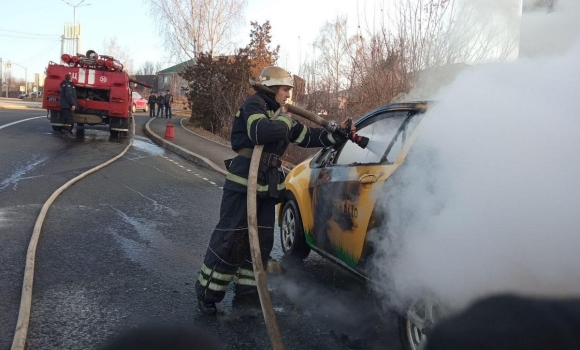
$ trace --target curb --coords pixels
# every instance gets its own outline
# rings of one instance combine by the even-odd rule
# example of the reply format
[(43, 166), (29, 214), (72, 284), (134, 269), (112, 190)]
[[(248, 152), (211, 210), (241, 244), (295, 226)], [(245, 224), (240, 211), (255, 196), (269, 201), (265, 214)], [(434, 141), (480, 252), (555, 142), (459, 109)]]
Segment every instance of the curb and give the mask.
[(144, 126), (143, 130), (148, 137), (154, 142), (160, 146), (180, 156), (185, 159), (190, 161), (199, 166), (215, 171), (224, 176), (227, 176), (227, 172), (208, 159), (162, 138), (150, 129), (149, 125), (156, 117), (148, 121)]

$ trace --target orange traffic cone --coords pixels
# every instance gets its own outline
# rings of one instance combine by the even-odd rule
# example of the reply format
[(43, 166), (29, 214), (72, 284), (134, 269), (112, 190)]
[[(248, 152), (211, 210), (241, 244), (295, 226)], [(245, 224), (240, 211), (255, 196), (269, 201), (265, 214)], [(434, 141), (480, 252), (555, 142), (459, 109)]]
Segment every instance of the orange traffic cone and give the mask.
[(174, 124), (170, 121), (168, 121), (167, 125), (166, 123), (165, 139), (174, 139)]

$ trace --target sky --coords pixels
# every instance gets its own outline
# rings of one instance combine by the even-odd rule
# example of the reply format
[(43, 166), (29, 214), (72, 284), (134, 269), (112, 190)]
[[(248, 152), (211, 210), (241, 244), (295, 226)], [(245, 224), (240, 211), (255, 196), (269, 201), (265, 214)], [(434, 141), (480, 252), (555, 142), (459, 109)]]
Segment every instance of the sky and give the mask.
[(475, 300), (496, 293), (510, 293), (547, 297), (580, 297), (580, 256), (576, 250), (580, 245), (580, 198), (577, 193), (580, 186), (580, 143), (577, 136), (580, 132), (580, 119), (573, 108), (580, 95), (580, 3), (576, 0), (561, 0), (554, 14), (539, 13), (532, 19), (534, 30), (543, 33), (544, 39), (536, 41), (538, 48), (512, 62), (490, 63), (468, 68), (433, 98), (434, 102), (422, 121), (419, 137), (405, 163), (393, 180), (391, 195), (378, 200), (389, 212), (389, 222), (380, 229), (384, 234), (374, 261), (375, 277), (381, 282), (379, 288), (395, 304), (403, 305), (408, 297), (431, 296), (453, 308), (461, 308)]
[[(15, 64), (27, 67), (29, 81), (33, 81), (34, 73), (42, 73), (49, 61), (58, 61), (60, 56), (60, 39), (65, 23), (73, 23), (73, 7), (60, 0), (28, 0), (26, 1), (3, 1), (0, 25), (0, 56), (5, 62), (9, 60), (14, 63), (12, 70), (13, 76), (24, 78), (24, 69)], [(143, 0), (85, 0), (76, 10), (76, 21), (81, 24), (81, 52), (92, 49), (98, 52), (102, 50), (104, 41), (116, 37), (118, 44), (133, 55), (134, 67), (139, 68), (145, 61), (162, 62), (164, 68), (176, 63), (165, 53), (163, 39), (158, 34), (158, 29), (150, 14), (149, 5)], [(376, 1), (358, 0), (297, 0), (290, 2), (275, 2), (263, 0), (248, 0), (245, 13), (245, 25), (238, 30), (239, 35), (232, 39), (241, 46), (245, 46), (249, 39), (250, 21), (264, 22), (270, 20), (274, 45), (281, 45), (280, 64), (297, 73), (300, 54), (304, 55), (326, 21), (330, 21), (340, 15), (354, 16), (357, 12), (357, 7), (363, 7), (367, 2), (372, 5)], [(67, 0), (70, 4), (77, 5), (81, 0)]]

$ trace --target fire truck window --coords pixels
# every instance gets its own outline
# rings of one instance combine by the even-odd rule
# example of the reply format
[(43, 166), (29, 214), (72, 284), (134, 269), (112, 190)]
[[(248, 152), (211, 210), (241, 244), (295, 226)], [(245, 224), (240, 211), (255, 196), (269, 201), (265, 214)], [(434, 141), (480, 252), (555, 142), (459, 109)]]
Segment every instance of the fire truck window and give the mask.
[(335, 165), (366, 164), (375, 164), (380, 162), (388, 147), (407, 117), (408, 111), (397, 111), (395, 112), (388, 112), (377, 116), (368, 124), (356, 131), (360, 136), (364, 136), (370, 139), (368, 146), (364, 150), (352, 142), (348, 141), (343, 147), (336, 161)]

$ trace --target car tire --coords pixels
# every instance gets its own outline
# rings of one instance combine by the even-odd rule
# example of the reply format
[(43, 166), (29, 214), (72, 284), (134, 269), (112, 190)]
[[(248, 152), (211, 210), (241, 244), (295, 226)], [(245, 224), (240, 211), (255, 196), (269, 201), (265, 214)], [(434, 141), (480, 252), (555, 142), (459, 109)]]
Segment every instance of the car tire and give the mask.
[(143, 110), (144, 112), (148, 112), (149, 108), (148, 110), (148, 106), (146, 103), (145, 106)]
[[(404, 350), (419, 350), (425, 348), (426, 337), (424, 333), (428, 333), (435, 323), (441, 321), (445, 314), (440, 305), (427, 298), (414, 301), (408, 308), (405, 316), (399, 316), (398, 321), (399, 335)], [(411, 320), (414, 319), (418, 320), (425, 327), (420, 327)], [(420, 328), (426, 328), (422, 331)]]
[(307, 245), (300, 214), (295, 198), (291, 194), (289, 200), (285, 202), (282, 211), (282, 216), (280, 230), (281, 245), (284, 252), (285, 256), (296, 259), (303, 260), (310, 254), (310, 247)]
[(136, 106), (137, 105), (133, 104), (131, 110), (132, 113), (135, 113), (136, 111)]

